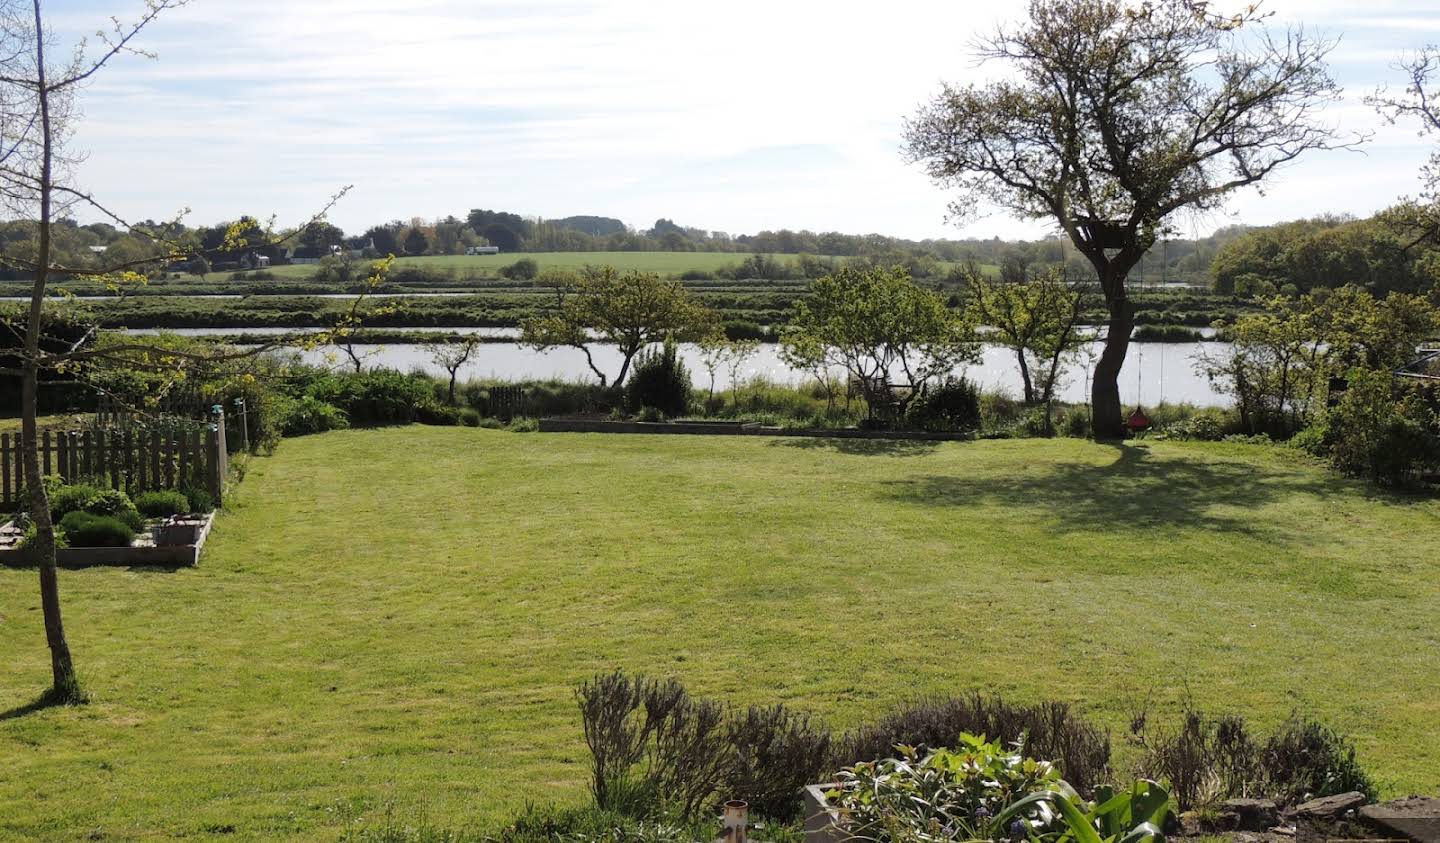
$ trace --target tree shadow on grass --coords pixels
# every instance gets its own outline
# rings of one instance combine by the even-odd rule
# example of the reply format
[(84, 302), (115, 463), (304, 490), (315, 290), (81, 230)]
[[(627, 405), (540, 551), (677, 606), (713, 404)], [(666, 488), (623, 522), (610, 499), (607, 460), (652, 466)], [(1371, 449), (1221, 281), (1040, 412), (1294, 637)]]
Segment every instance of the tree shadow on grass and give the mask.
[(60, 693), (53, 688), (48, 690), (31, 702), (5, 711), (0, 712), (0, 722), (23, 718), (29, 715), (51, 708), (64, 707), (79, 704), (76, 700)]
[(925, 476), (886, 483), (888, 495), (895, 500), (929, 506), (961, 507), (985, 504), (998, 504), (1053, 517), (1064, 529), (1124, 533), (1141, 529), (1196, 528), (1255, 534), (1263, 530), (1249, 514), (1251, 510), (1294, 495), (1327, 497), (1351, 490), (1344, 478), (1328, 477), (1307, 468), (1205, 457), (1168, 456), (1156, 459), (1147, 446), (1112, 445), (1117, 459), (1104, 465), (1065, 461), (1033, 473), (1010, 477)]
[(829, 450), (848, 455), (877, 456), (917, 456), (932, 453), (943, 443), (937, 440), (924, 440), (839, 437), (794, 437), (771, 440), (770, 447), (785, 447), (809, 450)]

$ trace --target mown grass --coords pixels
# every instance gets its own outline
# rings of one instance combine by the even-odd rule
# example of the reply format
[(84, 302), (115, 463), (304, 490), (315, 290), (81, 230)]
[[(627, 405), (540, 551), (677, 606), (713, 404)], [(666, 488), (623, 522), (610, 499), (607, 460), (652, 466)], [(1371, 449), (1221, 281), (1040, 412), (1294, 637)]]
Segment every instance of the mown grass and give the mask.
[(0, 839), (337, 838), (346, 814), (393, 810), (449, 826), (496, 822), (528, 803), (583, 801), (587, 761), (571, 691), (583, 677), (616, 667), (681, 677), (695, 692), (741, 702), (782, 701), (846, 727), (916, 695), (982, 687), (1023, 699), (1068, 699), (1118, 732), (1147, 697), (1153, 713), (1188, 693), (1207, 710), (1241, 712), (1268, 726), (1298, 707), (1350, 734), (1389, 795), (1440, 788), (1440, 584), (1435, 577), (1440, 501), (1379, 496), (1279, 450), (1228, 444), (1148, 443), (1117, 448), (1073, 440), (933, 444), (794, 439), (549, 435), (418, 427), (336, 433), (285, 442), (274, 458), (257, 460), (212, 537), (201, 568), (172, 573), (131, 570), (64, 571), (61, 578), (72, 646), (94, 701), (84, 708), (27, 709), (49, 678), (33, 571), (0, 571)]

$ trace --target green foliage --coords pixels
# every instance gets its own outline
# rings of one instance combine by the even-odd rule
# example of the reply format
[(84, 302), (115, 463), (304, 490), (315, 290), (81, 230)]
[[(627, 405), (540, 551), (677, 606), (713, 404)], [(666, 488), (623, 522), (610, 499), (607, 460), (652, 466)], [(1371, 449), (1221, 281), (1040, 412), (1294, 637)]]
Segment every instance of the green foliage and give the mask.
[(193, 513), (207, 513), (213, 511), (216, 507), (213, 495), (206, 488), (191, 484), (183, 484), (176, 489), (183, 494), (189, 503), (188, 512)]
[(500, 273), (503, 277), (515, 280), (532, 280), (539, 275), (539, 264), (532, 258), (522, 258), (501, 269)]
[(135, 505), (124, 491), (112, 489), (101, 489), (84, 502), (83, 511), (96, 515), (116, 518), (129, 526), (132, 530), (137, 531), (142, 527), (143, 520)]
[(661, 348), (640, 356), (632, 373), (624, 388), (625, 406), (630, 412), (638, 412), (644, 408), (651, 408), (668, 417), (683, 416), (687, 410), (691, 388), (691, 380), (687, 367), (679, 358), (676, 343), (668, 339)]
[(1424, 292), (1435, 283), (1427, 268), (1427, 257), (1433, 254), (1432, 247), (1414, 248), (1408, 246), (1413, 237), (1406, 237), (1387, 221), (1398, 208), (1369, 219), (1357, 220), (1331, 216), (1290, 222), (1254, 229), (1225, 244), (1212, 263), (1211, 272), (1216, 290), (1266, 297), (1289, 285), (1303, 294), (1314, 289), (1357, 285), (1380, 297), (1391, 292)]
[(1210, 441), (1219, 441), (1236, 430), (1236, 421), (1228, 412), (1215, 408), (1205, 408), (1184, 419), (1160, 428), (1169, 437), (1185, 440)]
[(607, 374), (596, 367), (588, 348), (595, 343), (614, 344), (622, 357), (621, 367), (612, 384), (623, 384), (634, 356), (650, 345), (670, 339), (689, 341), (713, 333), (718, 316), (699, 304), (681, 284), (648, 273), (618, 272), (609, 266), (590, 268), (579, 274), (558, 274), (546, 279), (557, 304), (549, 314), (521, 321), (521, 342), (541, 350), (567, 346), (581, 348), (602, 386), (612, 383)]
[(78, 547), (128, 547), (133, 539), (137, 530), (118, 517), (98, 515), (82, 511), (72, 511), (59, 520), (58, 527), (65, 535), (71, 546)]
[(102, 489), (97, 486), (86, 484), (72, 484), (59, 486), (49, 491), (49, 500), (52, 519), (58, 520), (72, 512), (83, 511), (90, 500), (101, 493)]
[(1260, 764), (1269, 782), (1268, 792), (1284, 803), (1295, 803), (1307, 799), (1354, 791), (1361, 792), (1372, 801), (1378, 798), (1378, 788), (1371, 777), (1358, 762), (1353, 742), (1317, 721), (1298, 714), (1293, 714), (1266, 743), (1260, 755)]
[(461, 422), (464, 426), (471, 427), (479, 427), (482, 419), (480, 413), (472, 407), (465, 407), (460, 409), (459, 413)]
[(385, 369), (377, 369), (363, 372), (322, 377), (311, 386), (309, 392), (315, 399), (339, 408), (353, 425), (405, 424), (417, 421), (422, 410), (435, 407), (436, 402), (432, 380)]
[[(971, 323), (949, 309), (942, 297), (915, 284), (906, 270), (898, 268), (859, 270), (846, 268), (812, 282), (808, 297), (795, 302), (793, 315), (782, 336), (782, 356), (794, 367), (808, 371), (842, 368), (860, 385), (871, 407), (896, 402), (902, 416), (912, 396), (922, 393), (928, 385), (950, 373), (958, 364), (978, 359), (979, 349)], [(910, 392), (896, 392), (891, 385), (892, 373), (899, 372)]]
[(1087, 286), (1070, 282), (1062, 269), (1052, 268), (1011, 280), (1003, 280), (972, 270), (967, 275), (967, 306), (974, 322), (992, 329), (985, 334), (986, 341), (1008, 347), (1017, 355), (1026, 403), (1052, 401), (1067, 364), (1071, 363), (1087, 339), (1079, 331), (1083, 312), (1088, 305)]
[(187, 513), (191, 511), (188, 498), (181, 492), (173, 490), (150, 490), (142, 493), (136, 497), (134, 503), (137, 510), (147, 517), (158, 518)]
[(1440, 393), (1434, 388), (1410, 382), (1399, 383), (1390, 373), (1355, 370), (1350, 375), (1346, 389), (1337, 404), (1326, 413), (1306, 443), (1328, 458), (1339, 471), (1386, 486), (1402, 487), (1416, 484), (1427, 476), (1440, 473)]
[(345, 411), (312, 395), (303, 395), (297, 398), (285, 400), (280, 406), (280, 427), (284, 436), (299, 436), (320, 433), (332, 430), (346, 429), (350, 426), (348, 417)]
[(920, 396), (912, 401), (907, 409), (906, 420), (910, 427), (921, 430), (954, 432), (978, 430), (981, 424), (980, 394), (977, 385), (964, 378), (949, 377), (930, 387)]
[[(1011, 823), (1012, 836), (1028, 835), (1031, 840), (1073, 840), (1077, 843), (1164, 843), (1163, 827), (1169, 815), (1169, 794), (1163, 787), (1152, 781), (1136, 781), (1130, 790), (1117, 793), (1106, 787), (1095, 804), (1083, 802), (1067, 789), (1038, 792), (1018, 800), (996, 816), (996, 827)], [(1056, 832), (1036, 834), (1036, 826), (1052, 825), (1051, 813), (1034, 814), (1041, 807), (1057, 813), (1060, 827), (1057, 839)]]
[[(837, 786), (829, 795), (832, 803), (848, 821), (848, 833), (864, 840), (885, 841), (932, 839), (936, 836), (960, 839), (1000, 839), (1009, 836), (1005, 809), (1025, 796), (1060, 789), (1069, 790), (1053, 764), (1005, 750), (1000, 743), (963, 733), (955, 750), (936, 748), (922, 756), (914, 747), (898, 746), (899, 757), (859, 763), (839, 771)], [(1063, 827), (1054, 813), (1042, 808), (1027, 815), (1031, 840), (1057, 835)]]

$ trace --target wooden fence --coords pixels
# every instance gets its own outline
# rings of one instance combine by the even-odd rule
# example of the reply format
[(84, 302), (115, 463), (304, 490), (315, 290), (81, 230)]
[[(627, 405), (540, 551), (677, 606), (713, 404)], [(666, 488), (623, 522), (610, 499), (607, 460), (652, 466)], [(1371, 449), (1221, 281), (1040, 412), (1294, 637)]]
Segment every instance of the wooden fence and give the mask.
[[(42, 475), (58, 475), (67, 481), (80, 480), (106, 484), (111, 488), (123, 490), (132, 496), (148, 490), (177, 488), (189, 484), (208, 489), (217, 506), (221, 504), (228, 464), (223, 415), (216, 423), (178, 432), (162, 433), (131, 429), (74, 432), (49, 430), (41, 432), (39, 446)], [(0, 510), (8, 511), (27, 504), (20, 499), (24, 474), (19, 434), (0, 434)]]

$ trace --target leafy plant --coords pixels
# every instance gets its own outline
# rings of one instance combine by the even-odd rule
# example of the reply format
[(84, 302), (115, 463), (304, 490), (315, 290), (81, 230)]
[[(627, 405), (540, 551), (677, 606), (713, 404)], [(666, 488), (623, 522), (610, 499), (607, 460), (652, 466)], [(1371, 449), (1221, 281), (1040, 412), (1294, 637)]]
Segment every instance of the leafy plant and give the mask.
[(213, 495), (206, 488), (191, 484), (181, 485), (177, 490), (185, 496), (189, 503), (188, 511), (194, 513), (203, 513), (210, 512), (216, 508)]
[(151, 490), (138, 495), (134, 501), (136, 509), (145, 516), (157, 518), (186, 513), (190, 511), (188, 498), (182, 493), (174, 490)]
[(58, 526), (72, 546), (81, 547), (128, 547), (136, 534), (129, 524), (116, 517), (100, 515), (82, 511), (75, 511), (67, 514), (60, 521)]
[(1371, 800), (1377, 799), (1378, 790), (1374, 782), (1357, 760), (1353, 742), (1315, 720), (1294, 713), (1266, 743), (1260, 757), (1270, 785), (1270, 795), (1282, 802), (1294, 802), (1352, 791), (1362, 792)]
[[(1028, 795), (1063, 790), (1078, 800), (1053, 764), (1004, 749), (1000, 743), (963, 733), (955, 750), (935, 749), (922, 756), (914, 747), (901, 746), (899, 757), (859, 763), (840, 772), (837, 786), (828, 796), (846, 822), (847, 832), (854, 837), (876, 841), (900, 839), (923, 839), (939, 836), (964, 839), (994, 839), (1004, 836), (1006, 807), (1018, 814), (1017, 802)], [(1025, 815), (1034, 836), (1058, 831), (1054, 813), (1039, 802)]]
[(284, 436), (299, 436), (349, 428), (349, 422), (347, 414), (339, 408), (310, 395), (305, 395), (284, 403), (280, 425)]
[(688, 407), (691, 384), (691, 379), (687, 367), (679, 358), (676, 344), (673, 339), (667, 339), (662, 348), (640, 356), (631, 375), (624, 388), (626, 410), (637, 412), (644, 408), (651, 408), (666, 416), (672, 417), (684, 415)]
[(1111, 744), (1107, 733), (1078, 716), (1066, 703), (1050, 701), (1027, 705), (1016, 704), (997, 696), (973, 691), (966, 695), (927, 698), (905, 705), (877, 722), (855, 729), (838, 742), (837, 755), (840, 765), (886, 757), (902, 744), (923, 750), (951, 745), (961, 733), (984, 734), (1007, 744), (1016, 745), (1025, 756), (1053, 759), (1068, 782), (1085, 794), (1107, 778)]
[[(1163, 843), (1165, 838), (1162, 830), (1169, 812), (1169, 794), (1158, 783), (1140, 780), (1128, 791), (1117, 793), (1103, 787), (1095, 805), (1084, 803), (1071, 791), (1060, 789), (1033, 793), (1015, 802), (997, 814), (995, 824), (1003, 826), (1008, 822), (1022, 822), (1021, 830), (1033, 841), (1039, 839), (1073, 840), (1077, 843)], [(1045, 813), (1040, 820), (1030, 815), (1031, 811), (1047, 807), (1058, 816), (1062, 831), (1057, 835), (1049, 829), (1056, 823)]]
[(49, 497), (52, 519), (58, 520), (72, 512), (83, 511), (88, 501), (103, 491), (97, 486), (79, 483), (71, 485), (62, 485), (49, 490)]
[(907, 421), (911, 427), (933, 431), (970, 431), (978, 429), (981, 423), (979, 389), (973, 382), (962, 377), (946, 379), (928, 389), (911, 403), (907, 411)]

